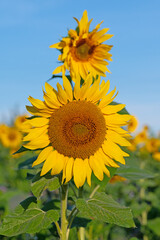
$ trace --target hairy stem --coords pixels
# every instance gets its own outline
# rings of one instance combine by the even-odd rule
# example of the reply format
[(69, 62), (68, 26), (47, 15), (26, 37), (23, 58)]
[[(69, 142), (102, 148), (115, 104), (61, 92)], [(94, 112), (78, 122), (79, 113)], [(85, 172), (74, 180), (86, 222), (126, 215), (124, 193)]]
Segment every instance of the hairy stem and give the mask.
[[(83, 227), (79, 227), (78, 230), (78, 239), (81, 240), (85, 240), (85, 228)], [(78, 196), (79, 198), (83, 198), (83, 187), (80, 187), (78, 192)]]
[[(141, 219), (141, 223), (143, 227), (144, 225), (144, 228), (147, 224), (147, 210), (145, 210), (142, 212)], [(140, 190), (140, 199), (143, 200), (144, 200), (145, 196), (145, 188), (142, 186)], [(142, 161), (140, 167), (141, 165), (141, 169), (144, 169), (145, 165), (145, 163), (146, 162)], [(147, 234), (146, 236), (144, 232), (143, 239), (144, 240), (149, 240)], [(145, 179), (141, 179), (140, 181), (142, 185), (144, 181), (144, 180)]]
[(67, 210), (67, 205), (68, 189), (68, 185), (66, 184), (67, 185), (62, 185), (61, 190), (61, 234), (60, 239), (63, 240), (67, 240), (67, 227), (68, 223), (66, 214)]

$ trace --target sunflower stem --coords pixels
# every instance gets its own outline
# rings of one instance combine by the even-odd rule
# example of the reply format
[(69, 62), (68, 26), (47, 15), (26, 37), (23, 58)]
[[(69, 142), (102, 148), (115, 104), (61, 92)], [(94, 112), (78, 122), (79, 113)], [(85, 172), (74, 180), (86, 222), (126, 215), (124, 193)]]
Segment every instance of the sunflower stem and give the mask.
[(77, 208), (75, 207), (74, 207), (68, 218), (68, 224), (69, 222), (67, 233), (67, 237), (69, 237), (69, 234), (73, 221), (78, 213), (79, 212)]
[(97, 185), (92, 192), (89, 197), (90, 198), (92, 198), (96, 192), (100, 187), (100, 185)]
[[(142, 212), (141, 221), (141, 225), (145, 227), (146, 227), (147, 223), (147, 217), (148, 213), (147, 210), (145, 210)], [(143, 202), (145, 198), (145, 188), (142, 186), (140, 190), (140, 198)], [(142, 161), (140, 165), (141, 169), (144, 169), (145, 165), (145, 161)], [(145, 233), (144, 231), (143, 240), (148, 240), (148, 237)], [(145, 179), (141, 179), (140, 181), (142, 185), (144, 181), (144, 180)]]
[[(85, 240), (85, 228), (83, 227), (79, 227), (78, 230), (78, 239), (81, 240)], [(79, 198), (83, 198), (83, 187), (80, 187), (78, 191), (78, 196)]]
[(60, 239), (63, 240), (67, 240), (67, 229), (68, 223), (67, 218), (66, 214), (67, 216), (67, 205), (68, 189), (68, 184), (64, 184), (66, 185), (62, 185), (61, 188), (61, 234)]

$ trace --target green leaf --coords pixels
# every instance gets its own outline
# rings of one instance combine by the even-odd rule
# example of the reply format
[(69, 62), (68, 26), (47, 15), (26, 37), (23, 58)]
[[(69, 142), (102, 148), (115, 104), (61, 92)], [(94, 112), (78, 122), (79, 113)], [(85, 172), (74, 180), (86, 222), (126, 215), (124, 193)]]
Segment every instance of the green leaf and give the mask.
[(51, 191), (58, 189), (60, 187), (60, 183), (58, 177), (54, 177), (49, 174), (49, 173), (45, 175), (42, 177), (40, 177), (40, 171), (33, 179), (32, 181), (31, 188), (32, 193), (37, 197), (41, 197), (40, 196), (45, 189), (49, 189)]
[(130, 206), (132, 209), (132, 211), (135, 218), (136, 216), (136, 218), (141, 215), (143, 211), (148, 211), (150, 209), (150, 205), (144, 202), (141, 203), (135, 202)]
[(20, 146), (22, 147), (14, 153), (13, 154), (13, 155), (27, 151), (31, 151), (31, 150), (24, 147), (25, 146)]
[(59, 220), (59, 216), (58, 212), (53, 210), (49, 210), (48, 212), (45, 212), (40, 209), (36, 208), (30, 208), (23, 212), (24, 213), (15, 212), (11, 215), (6, 216), (6, 219), (5, 217), (3, 223), (0, 227), (0, 234), (3, 235), (7, 236), (9, 237), (18, 235), (24, 233), (29, 233), (31, 234), (36, 233), (44, 229), (48, 228), (51, 223)]
[[(129, 114), (129, 113), (126, 108), (123, 108), (122, 110), (117, 113), (121, 114)], [(109, 104), (111, 105), (115, 105), (120, 104), (114, 101)]]
[(148, 224), (147, 224), (150, 229), (157, 235), (160, 236), (160, 217), (150, 220), (148, 220)]
[(132, 180), (144, 179), (149, 178), (154, 178), (154, 175), (150, 172), (147, 170), (138, 168), (123, 166), (125, 167), (122, 167), (116, 170), (118, 171), (115, 173), (125, 178)]
[(93, 197), (93, 198), (86, 200), (82, 199), (78, 199), (76, 202), (76, 206), (80, 212), (80, 216), (94, 220), (98, 220), (109, 223), (118, 225), (124, 227), (128, 228), (131, 227), (135, 227), (132, 214), (130, 208), (121, 206), (120, 204), (116, 202), (109, 196), (102, 192), (100, 193), (96, 193)]
[(34, 162), (37, 158), (37, 156), (35, 156), (33, 157), (28, 159), (24, 161), (19, 164), (18, 169), (28, 169), (32, 168), (33, 161)]

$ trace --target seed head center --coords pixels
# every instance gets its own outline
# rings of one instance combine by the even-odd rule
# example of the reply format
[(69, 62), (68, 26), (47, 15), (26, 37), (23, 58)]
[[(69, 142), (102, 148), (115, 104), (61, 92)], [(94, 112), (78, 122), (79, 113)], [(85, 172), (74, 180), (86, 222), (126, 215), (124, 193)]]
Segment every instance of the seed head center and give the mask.
[(88, 58), (90, 47), (87, 43), (85, 43), (77, 47), (76, 52), (77, 57), (81, 60), (84, 60)]
[(82, 136), (87, 134), (89, 130), (88, 129), (85, 125), (78, 123), (74, 124), (72, 127), (72, 131), (75, 136)]
[(80, 158), (84, 159), (92, 155), (100, 148), (103, 143), (105, 138), (106, 130), (105, 120), (102, 113), (98, 107), (94, 104), (90, 102), (84, 101), (73, 101), (63, 106), (54, 112), (51, 116), (49, 123), (49, 127), (48, 132), (51, 144), (57, 151), (65, 156), (76, 158)]

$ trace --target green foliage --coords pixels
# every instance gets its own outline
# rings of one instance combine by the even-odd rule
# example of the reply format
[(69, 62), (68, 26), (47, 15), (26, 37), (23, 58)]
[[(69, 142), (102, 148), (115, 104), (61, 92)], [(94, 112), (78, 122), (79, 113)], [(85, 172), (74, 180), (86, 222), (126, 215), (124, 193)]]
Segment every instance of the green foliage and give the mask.
[(160, 237), (160, 217), (153, 219), (148, 221), (148, 226), (156, 235)]
[(154, 175), (149, 171), (145, 170), (132, 167), (124, 166), (126, 167), (122, 167), (116, 170), (118, 171), (116, 173), (121, 176), (128, 179), (132, 180), (136, 180), (150, 178), (154, 178)]
[(5, 217), (3, 221), (3, 225), (0, 228), (0, 234), (11, 237), (9, 236), (15, 236), (24, 233), (33, 233), (31, 234), (38, 232), (43, 229), (48, 228), (51, 223), (59, 220), (59, 216), (58, 212), (54, 210), (50, 210), (46, 212), (38, 208), (34, 198), (30, 198), (28, 199), (27, 199), (19, 205), (13, 213)]
[(80, 212), (80, 216), (81, 215), (87, 218), (94, 220), (94, 219), (99, 220), (106, 222), (129, 228), (130, 227), (135, 227), (132, 214), (131, 209), (126, 207), (122, 207), (119, 203), (115, 202), (112, 198), (104, 193), (97, 193), (93, 196), (94, 197), (87, 200), (82, 199), (78, 199), (76, 202), (76, 206)]
[(44, 175), (46, 176), (40, 177), (40, 172), (32, 179), (31, 190), (34, 195), (34, 196), (39, 197), (40, 197), (40, 196), (45, 189), (47, 189), (51, 191), (58, 189), (60, 186), (59, 178), (58, 177), (54, 177), (49, 174)]

